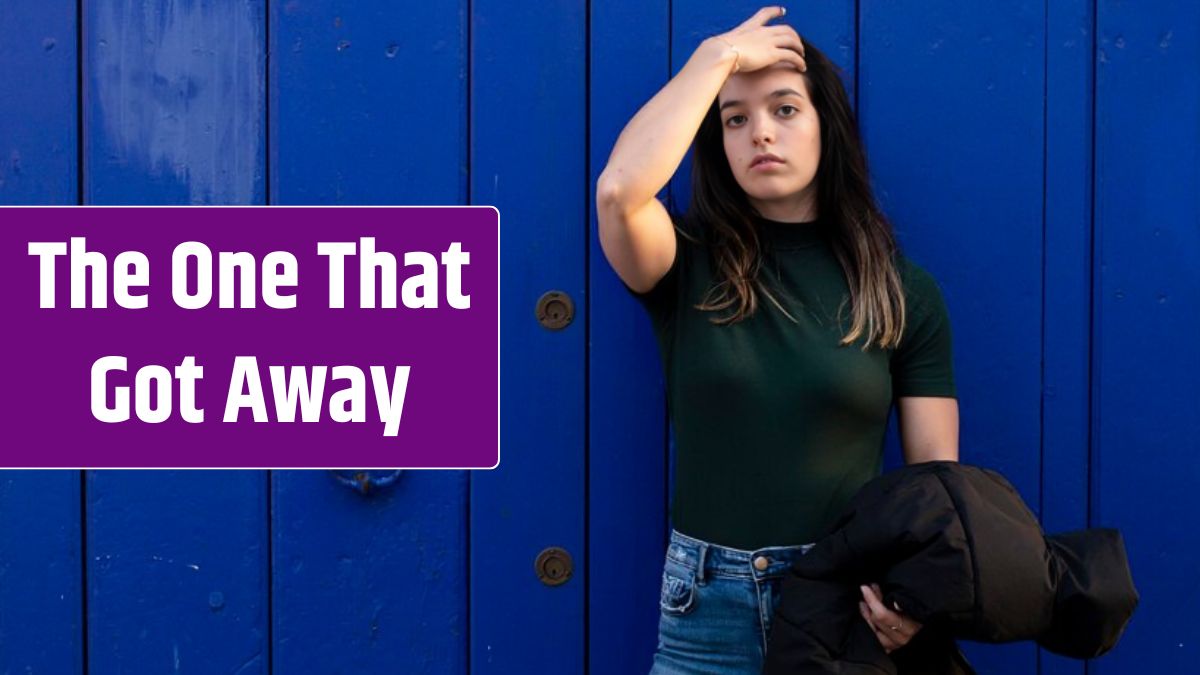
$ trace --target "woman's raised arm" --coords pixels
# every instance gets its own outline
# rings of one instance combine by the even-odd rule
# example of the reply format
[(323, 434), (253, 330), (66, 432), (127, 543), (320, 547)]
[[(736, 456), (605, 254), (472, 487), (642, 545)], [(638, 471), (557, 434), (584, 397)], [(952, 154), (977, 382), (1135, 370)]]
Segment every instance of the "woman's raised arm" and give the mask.
[(647, 292), (666, 274), (675, 257), (675, 237), (672, 224), (665, 207), (655, 197), (675, 173), (714, 99), (731, 73), (753, 71), (780, 61), (790, 61), (803, 71), (803, 46), (797, 33), (786, 25), (765, 25), (769, 21), (784, 15), (783, 7), (766, 7), (733, 30), (704, 40), (677, 75), (640, 109), (622, 131), (597, 182), (596, 191), (599, 237), (602, 249), (617, 275), (634, 291)]

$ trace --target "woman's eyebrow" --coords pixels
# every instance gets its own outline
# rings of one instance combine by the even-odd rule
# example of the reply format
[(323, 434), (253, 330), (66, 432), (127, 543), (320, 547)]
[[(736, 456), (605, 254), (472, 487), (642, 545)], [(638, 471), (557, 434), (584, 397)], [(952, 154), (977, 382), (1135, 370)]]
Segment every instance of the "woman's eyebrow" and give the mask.
[[(788, 95), (793, 95), (801, 98), (805, 98), (801, 93), (789, 88), (777, 89), (769, 95), (769, 98), (776, 98)], [(730, 100), (720, 104), (719, 111), (720, 111), (730, 107), (742, 104), (742, 100)]]

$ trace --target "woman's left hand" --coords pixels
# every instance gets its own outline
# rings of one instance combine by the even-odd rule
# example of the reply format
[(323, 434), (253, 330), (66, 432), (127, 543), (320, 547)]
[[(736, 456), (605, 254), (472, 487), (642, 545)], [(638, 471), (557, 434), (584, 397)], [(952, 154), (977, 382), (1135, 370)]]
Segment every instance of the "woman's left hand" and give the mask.
[(900, 611), (897, 603), (895, 612), (884, 605), (882, 599), (882, 591), (877, 583), (870, 586), (860, 586), (865, 601), (859, 603), (860, 612), (873, 631), (887, 653), (904, 646), (923, 626)]

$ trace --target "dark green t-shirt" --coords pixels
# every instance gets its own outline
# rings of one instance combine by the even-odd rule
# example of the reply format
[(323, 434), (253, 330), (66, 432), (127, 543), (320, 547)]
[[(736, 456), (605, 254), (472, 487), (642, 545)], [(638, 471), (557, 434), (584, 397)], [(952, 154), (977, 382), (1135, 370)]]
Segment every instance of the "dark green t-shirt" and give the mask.
[[(676, 440), (675, 492), (671, 511), (675, 530), (706, 541), (744, 550), (812, 542), (834, 520), (860, 486), (880, 474), (888, 416), (896, 396), (956, 397), (953, 377), (950, 323), (940, 289), (929, 273), (901, 254), (898, 259), (908, 312), (906, 328), (897, 349), (861, 351), (864, 338), (842, 348), (838, 344), (851, 322), (848, 285), (829, 243), (830, 228), (825, 222), (785, 223), (759, 218), (756, 223), (764, 243), (763, 276), (779, 302), (799, 322), (795, 324), (760, 294), (754, 316), (724, 327), (709, 322), (717, 313), (695, 309), (715, 281), (706, 245), (693, 243), (676, 233), (677, 253), (670, 270), (654, 288), (642, 295), (627, 287), (651, 316), (663, 363), (669, 413)], [(687, 218), (673, 217), (675, 225), (704, 242), (704, 233)]]

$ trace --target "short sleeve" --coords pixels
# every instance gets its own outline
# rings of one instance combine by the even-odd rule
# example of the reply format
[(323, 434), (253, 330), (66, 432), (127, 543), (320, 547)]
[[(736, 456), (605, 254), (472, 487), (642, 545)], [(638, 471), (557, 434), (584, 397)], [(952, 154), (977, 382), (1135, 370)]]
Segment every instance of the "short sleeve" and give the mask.
[(654, 318), (659, 320), (666, 319), (676, 308), (687, 252), (687, 241), (680, 235), (681, 219), (678, 215), (671, 214), (676, 243), (675, 257), (665, 275), (649, 291), (639, 293), (621, 281), (622, 285), (649, 313)]
[(893, 398), (905, 396), (925, 396), (957, 398), (954, 378), (951, 323), (943, 295), (935, 279), (925, 269), (903, 257), (902, 277), (905, 286), (908, 315), (903, 335), (891, 358), (891, 371), (893, 386)]

